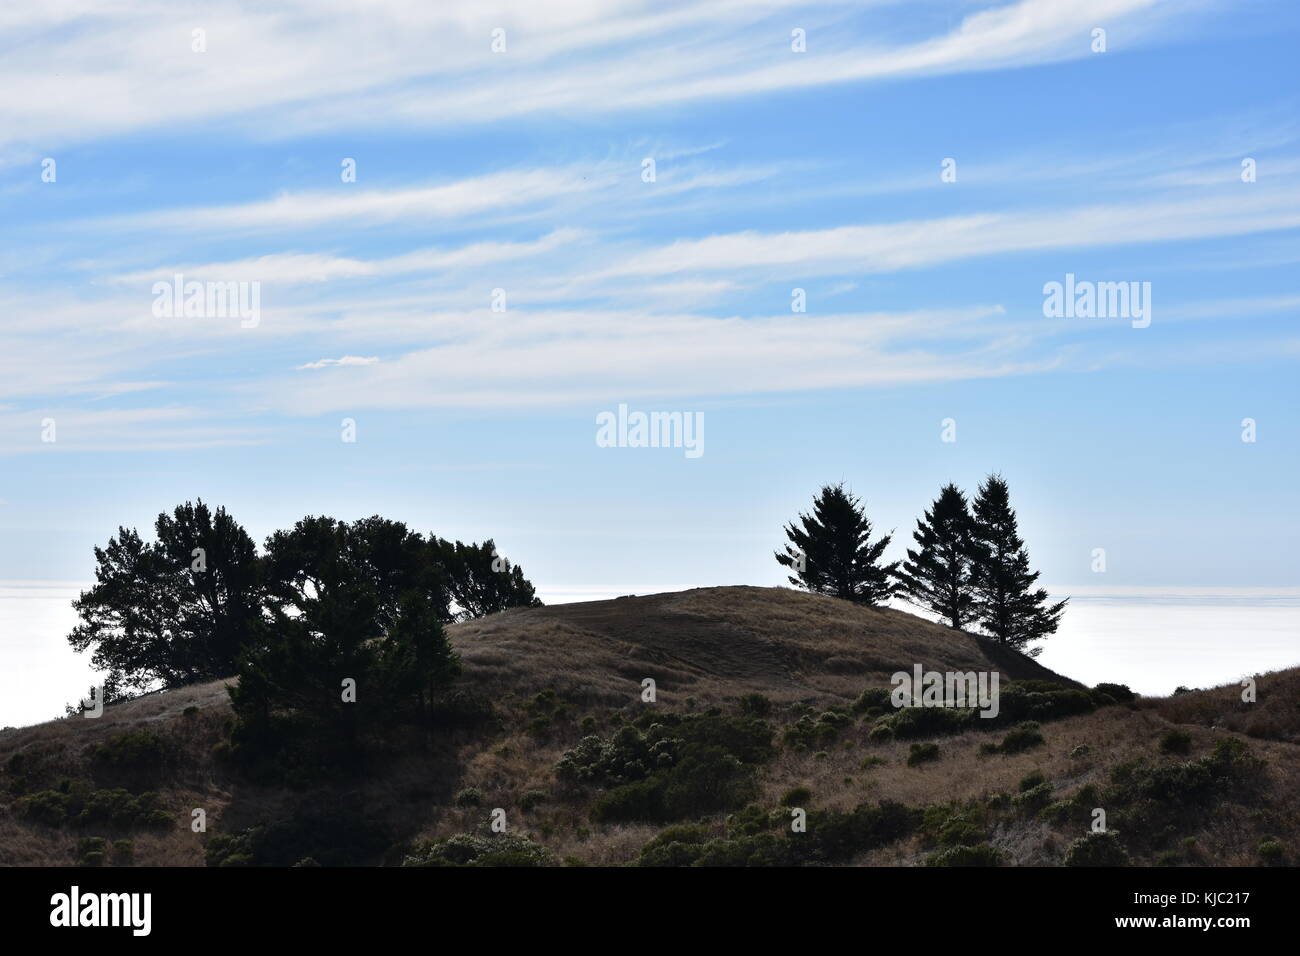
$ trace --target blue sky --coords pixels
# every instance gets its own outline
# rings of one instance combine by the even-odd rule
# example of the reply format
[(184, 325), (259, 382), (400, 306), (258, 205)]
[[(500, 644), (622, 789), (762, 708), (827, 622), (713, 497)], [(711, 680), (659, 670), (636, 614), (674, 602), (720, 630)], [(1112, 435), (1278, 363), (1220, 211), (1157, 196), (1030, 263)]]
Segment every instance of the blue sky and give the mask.
[[(915, 518), (949, 479), (970, 490), (991, 470), (1007, 476), (1034, 562), (1052, 587), (1295, 587), (1300, 271), (1300, 9), (1287, 3), (1134, 0), (908, 3), (380, 2), (359, 16), (350, 2), (152, 3), (136, 0), (5, 11), (0, 24), (0, 580), (87, 580), (94, 546), (186, 498), (226, 504), (258, 539), (308, 513), (390, 516), (447, 537), (494, 538), (551, 600), (717, 584), (782, 584), (781, 528), (824, 482), (847, 480), (901, 557)], [(597, 448), (595, 415), (618, 407), (704, 413), (704, 455), (690, 460), (677, 448)], [(1151, 283), (1151, 322), (1043, 316), (1043, 285), (1065, 278)], [(153, 284), (180, 273), (189, 281), (258, 283), (259, 319), (155, 316)], [(1107, 550), (1106, 574), (1091, 571), (1093, 548)], [(807, 312), (791, 312), (792, 289), (805, 290)], [(1242, 442), (1242, 419), (1256, 420), (1257, 441)], [(357, 441), (340, 440), (343, 418), (356, 421)], [(945, 418), (956, 420), (956, 442), (940, 441)], [(806, 53), (791, 50), (792, 30), (806, 31)], [(491, 311), (493, 289), (505, 289), (506, 311)]]

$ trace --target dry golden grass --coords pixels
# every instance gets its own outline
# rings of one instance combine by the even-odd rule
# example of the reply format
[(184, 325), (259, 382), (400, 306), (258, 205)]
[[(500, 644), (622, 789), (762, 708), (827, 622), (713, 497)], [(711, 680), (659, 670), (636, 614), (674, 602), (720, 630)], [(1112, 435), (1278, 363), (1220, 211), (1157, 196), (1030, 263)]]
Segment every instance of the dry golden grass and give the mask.
[[(999, 670), (1006, 679), (1066, 680), (1022, 656), (898, 611), (869, 609), (786, 589), (734, 587), (513, 611), (450, 628), (464, 665), (463, 687), (491, 700), (499, 719), (495, 729), (449, 733), (433, 751), (411, 751), (365, 780), (341, 783), (337, 791), (360, 795), (368, 814), (399, 836), (382, 860), (394, 863), (412, 842), (480, 829), (493, 807), (505, 808), (511, 830), (529, 834), (563, 859), (598, 865), (627, 864), (659, 828), (648, 825), (595, 826), (588, 819), (594, 793), (564, 785), (553, 771), (560, 757), (583, 736), (582, 717), (601, 735), (649, 707), (682, 713), (717, 705), (730, 712), (740, 697), (756, 691), (773, 702), (777, 739), (803, 708), (845, 707), (867, 686), (885, 686), (891, 673), (918, 663), (935, 670)], [(1196, 833), (1199, 863), (1255, 865), (1261, 834), (1278, 836), (1299, 854), (1300, 789), (1300, 669), (1260, 676), (1257, 704), (1242, 704), (1238, 685), (1116, 707), (1042, 725), (1045, 745), (1017, 755), (982, 755), (979, 748), (1002, 734), (974, 731), (939, 739), (940, 760), (909, 768), (907, 742), (870, 743), (866, 720), (849, 727), (820, 755), (781, 747), (759, 776), (759, 804), (774, 808), (795, 785), (811, 789), (810, 808), (846, 809), (887, 798), (911, 806), (972, 801), (1017, 791), (1020, 780), (1036, 769), (1052, 782), (1058, 800), (1088, 784), (1105, 785), (1114, 766), (1132, 759), (1174, 760), (1157, 754), (1160, 738), (1175, 725), (1192, 735), (1192, 758), (1208, 753), (1221, 736), (1242, 736), (1270, 766), (1252, 804), (1219, 807)], [(164, 732), (186, 758), (157, 791), (179, 823), (174, 832), (134, 834), (136, 865), (202, 865), (207, 835), (190, 832), (191, 808), (206, 809), (209, 833), (229, 833), (292, 813), (301, 795), (229, 777), (212, 754), (230, 714), (224, 682), (213, 682), (111, 706), (100, 719), (72, 718), (0, 733), (0, 865), (67, 865), (74, 860), (78, 833), (16, 819), (9, 761), (18, 753), (41, 763), (43, 786), (92, 776), (90, 751), (112, 735), (141, 727)], [(989, 838), (1012, 865), (1056, 864), (1075, 834), (1029, 818), (999, 822)], [(864, 854), (857, 864), (916, 865), (930, 852), (915, 838)], [(530, 731), (536, 694), (552, 690), (566, 714)], [(479, 807), (456, 807), (455, 794), (474, 786), (484, 795)], [(656, 680), (658, 701), (641, 703), (641, 680)], [(520, 802), (532, 790), (546, 795), (539, 805), (524, 811)], [(721, 836), (725, 814), (704, 820)], [(1091, 749), (1087, 757), (1070, 756), (1080, 744)], [(868, 756), (881, 762), (864, 770)]]

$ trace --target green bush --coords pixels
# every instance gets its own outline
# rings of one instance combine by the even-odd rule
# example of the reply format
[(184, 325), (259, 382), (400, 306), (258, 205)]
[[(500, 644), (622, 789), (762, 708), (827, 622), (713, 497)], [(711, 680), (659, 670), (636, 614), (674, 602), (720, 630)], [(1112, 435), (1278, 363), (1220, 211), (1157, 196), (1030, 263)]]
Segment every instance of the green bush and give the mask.
[(998, 748), (999, 752), (1006, 754), (1016, 754), (1044, 744), (1045, 739), (1038, 729), (1038, 723), (1030, 721), (1023, 724), (1007, 733)]
[(80, 866), (102, 866), (106, 858), (106, 840), (101, 837), (84, 837), (79, 840), (77, 846), (77, 861)]
[(549, 850), (521, 835), (504, 833), (492, 835), (460, 834), (444, 839), (418, 844), (403, 860), (402, 866), (427, 867), (536, 867), (555, 864), (555, 859)]
[(1002, 861), (1002, 853), (987, 843), (972, 846), (962, 845), (952, 846), (930, 855), (925, 862), (925, 866), (940, 867), (991, 867), (1000, 865)]
[(1285, 849), (1283, 844), (1274, 837), (1266, 837), (1258, 844), (1258, 852), (1260, 857), (1266, 864), (1273, 865), (1282, 863), (1285, 858)]
[(112, 847), (112, 860), (114, 865), (119, 866), (131, 866), (134, 859), (134, 845), (132, 840), (128, 839), (120, 839), (113, 842)]
[(1071, 867), (1116, 867), (1129, 865), (1129, 858), (1114, 830), (1100, 833), (1091, 833), (1072, 842), (1067, 849), (1063, 859), (1063, 865)]
[(1040, 769), (1035, 769), (1021, 779), (1018, 785), (1018, 790), (1023, 793), (1040, 785), (1046, 781), (1046, 778)]
[(783, 740), (786, 745), (795, 749), (805, 750), (823, 746), (834, 740), (844, 728), (852, 724), (853, 719), (849, 714), (834, 709), (823, 712), (815, 718), (810, 715), (802, 716), (786, 730)]
[(1036, 814), (1048, 806), (1051, 802), (1053, 788), (1051, 782), (1044, 782), (1027, 790), (1023, 791), (1012, 798), (1012, 806), (1028, 814)]
[(740, 712), (747, 716), (763, 718), (770, 715), (773, 709), (772, 700), (760, 693), (750, 693), (741, 697), (739, 703)]
[(456, 807), (461, 808), (472, 808), (481, 806), (483, 799), (483, 794), (478, 788), (472, 787), (468, 787), (461, 790), (455, 795), (454, 802)]
[(907, 766), (915, 766), (927, 762), (939, 760), (939, 747), (937, 743), (928, 742), (926, 743), (915, 743), (911, 744), (907, 762)]
[(520, 798), (519, 805), (522, 811), (526, 812), (530, 812), (538, 806), (546, 801), (548, 795), (544, 792), (539, 790), (531, 790), (524, 793)]
[(780, 802), (782, 806), (789, 807), (803, 807), (808, 805), (811, 800), (812, 796), (811, 790), (805, 786), (796, 786), (785, 793), (782, 797)]
[(1103, 682), (1096, 685), (1092, 688), (1094, 694), (1106, 696), (1118, 703), (1128, 703), (1134, 700), (1136, 696), (1127, 685)]
[(1163, 754), (1176, 754), (1185, 755), (1191, 751), (1192, 739), (1189, 733), (1180, 729), (1171, 729), (1162, 736), (1159, 743), (1159, 752)]
[(651, 714), (619, 729), (609, 741), (589, 736), (564, 755), (556, 769), (562, 779), (613, 787), (594, 802), (591, 818), (597, 822), (633, 821), (666, 822), (742, 806), (755, 793), (754, 766), (772, 755), (772, 727), (760, 718), (723, 716), (715, 710), (696, 715)]
[(862, 714), (874, 708), (884, 712), (892, 708), (890, 688), (866, 688), (852, 705), (852, 712)]

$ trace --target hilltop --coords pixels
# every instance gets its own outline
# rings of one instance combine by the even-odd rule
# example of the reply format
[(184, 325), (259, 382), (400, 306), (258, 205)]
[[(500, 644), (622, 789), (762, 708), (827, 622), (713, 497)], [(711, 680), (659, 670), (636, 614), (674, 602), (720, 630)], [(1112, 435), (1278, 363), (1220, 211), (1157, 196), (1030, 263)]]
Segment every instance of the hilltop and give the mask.
[[(1017, 652), (896, 610), (876, 610), (783, 588), (726, 587), (502, 612), (448, 629), (465, 668), (433, 741), (396, 741), (361, 772), (290, 781), (248, 777), (230, 759), (228, 682), (215, 681), (111, 705), (99, 719), (71, 718), (0, 734), (0, 864), (237, 865), (452, 863), (819, 863), (913, 865), (929, 862), (1037, 865), (1122, 859), (1137, 863), (1245, 865), (1292, 858), (1300, 815), (1300, 669), (1261, 675), (1256, 703), (1243, 703), (1236, 685), (1163, 699), (1131, 699), (1116, 685), (1088, 689)], [(884, 697), (890, 674), (917, 665), (937, 671), (999, 671), (1003, 681), (1003, 716), (989, 723), (949, 710), (895, 712)], [(1096, 808), (1106, 810), (1110, 835), (1070, 849), (1089, 829)], [(791, 807), (807, 811), (807, 832), (790, 834)], [(506, 834), (491, 833), (487, 825), (497, 807), (505, 812)], [(655, 681), (656, 701), (642, 701), (644, 679)], [(203, 811), (205, 833), (191, 830), (195, 809)]]

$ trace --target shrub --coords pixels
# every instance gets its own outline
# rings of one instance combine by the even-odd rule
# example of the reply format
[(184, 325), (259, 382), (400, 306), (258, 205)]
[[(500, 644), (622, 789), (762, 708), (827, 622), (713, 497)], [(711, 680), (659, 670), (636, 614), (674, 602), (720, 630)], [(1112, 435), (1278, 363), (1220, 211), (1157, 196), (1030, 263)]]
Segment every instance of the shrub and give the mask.
[(853, 712), (861, 714), (875, 708), (883, 712), (891, 707), (891, 691), (886, 688), (866, 688), (852, 705)]
[(547, 794), (539, 790), (531, 790), (524, 793), (520, 798), (519, 805), (522, 811), (529, 812), (547, 800)]
[(1103, 695), (1118, 703), (1127, 703), (1132, 701), (1137, 697), (1127, 685), (1103, 682), (1096, 685), (1091, 689), (1095, 695)]
[(77, 851), (77, 863), (82, 866), (100, 866), (104, 863), (106, 856), (106, 840), (101, 837), (85, 837), (78, 840)]
[(504, 833), (493, 835), (460, 834), (444, 839), (419, 844), (403, 859), (402, 866), (437, 867), (447, 866), (492, 867), (536, 867), (554, 864), (555, 860), (550, 851), (521, 835)]
[(714, 710), (697, 715), (650, 714), (620, 728), (609, 741), (594, 736), (583, 739), (575, 748), (567, 752), (557, 766), (557, 773), (564, 779), (587, 783), (602, 783), (614, 787), (595, 801), (591, 819), (600, 822), (640, 820), (663, 822), (742, 806), (754, 792), (753, 766), (771, 755), (772, 728), (764, 720), (746, 717), (725, 717)]
[(1018, 785), (1018, 790), (1023, 793), (1040, 785), (1046, 781), (1046, 778), (1040, 769), (1035, 769), (1021, 779)]
[(1129, 861), (1128, 855), (1122, 846), (1117, 835), (1113, 830), (1100, 833), (1091, 833), (1072, 842), (1067, 849), (1063, 859), (1063, 865), (1073, 867), (1115, 867), (1128, 865)]
[(1158, 750), (1163, 754), (1189, 754), (1191, 747), (1192, 739), (1189, 733), (1180, 729), (1171, 729), (1161, 737)]
[(1070, 758), (1077, 759), (1088, 756), (1091, 752), (1089, 745), (1082, 744), (1073, 748), (1070, 752)]
[(1038, 723), (1030, 721), (1023, 724), (1007, 733), (999, 746), (999, 752), (1006, 754), (1014, 754), (1045, 744), (1044, 738), (1038, 729)]
[(768, 717), (773, 709), (772, 700), (760, 693), (750, 693), (741, 697), (739, 703), (740, 712), (746, 716), (759, 717)]
[(1283, 862), (1285, 857), (1285, 848), (1280, 841), (1272, 837), (1266, 837), (1258, 844), (1258, 852), (1261, 859), (1269, 865), (1279, 864)]
[(132, 865), (134, 857), (134, 848), (133, 841), (129, 839), (121, 839), (113, 842), (112, 847), (112, 860), (114, 865), (119, 866), (128, 866)]
[(925, 762), (931, 762), (939, 759), (939, 747), (937, 743), (928, 742), (926, 743), (915, 743), (911, 744), (907, 762), (907, 766), (915, 766)]
[(796, 786), (785, 793), (782, 797), (780, 802), (782, 806), (789, 807), (795, 807), (806, 806), (811, 800), (812, 794), (810, 789), (805, 786)]
[(1012, 798), (1012, 805), (1023, 812), (1030, 814), (1035, 814), (1046, 808), (1050, 804), (1053, 791), (1052, 783), (1048, 782), (1043, 782), (1027, 790), (1023, 791)]
[(454, 802), (458, 808), (471, 808), (481, 806), (483, 797), (482, 793), (478, 788), (472, 787), (468, 787), (461, 790), (455, 795)]
[(642, 847), (638, 861), (638, 866), (655, 867), (675, 867), (692, 865), (702, 854), (704, 844), (713, 838), (709, 827), (698, 825), (668, 826)]
[(925, 862), (925, 866), (944, 867), (987, 867), (998, 866), (1002, 861), (1002, 853), (987, 843), (972, 846), (962, 845), (952, 846), (930, 855)]
[(843, 728), (852, 723), (852, 717), (844, 712), (835, 710), (827, 710), (814, 718), (810, 715), (802, 716), (786, 730), (783, 740), (786, 745), (796, 749), (804, 750), (827, 744), (836, 738)]

